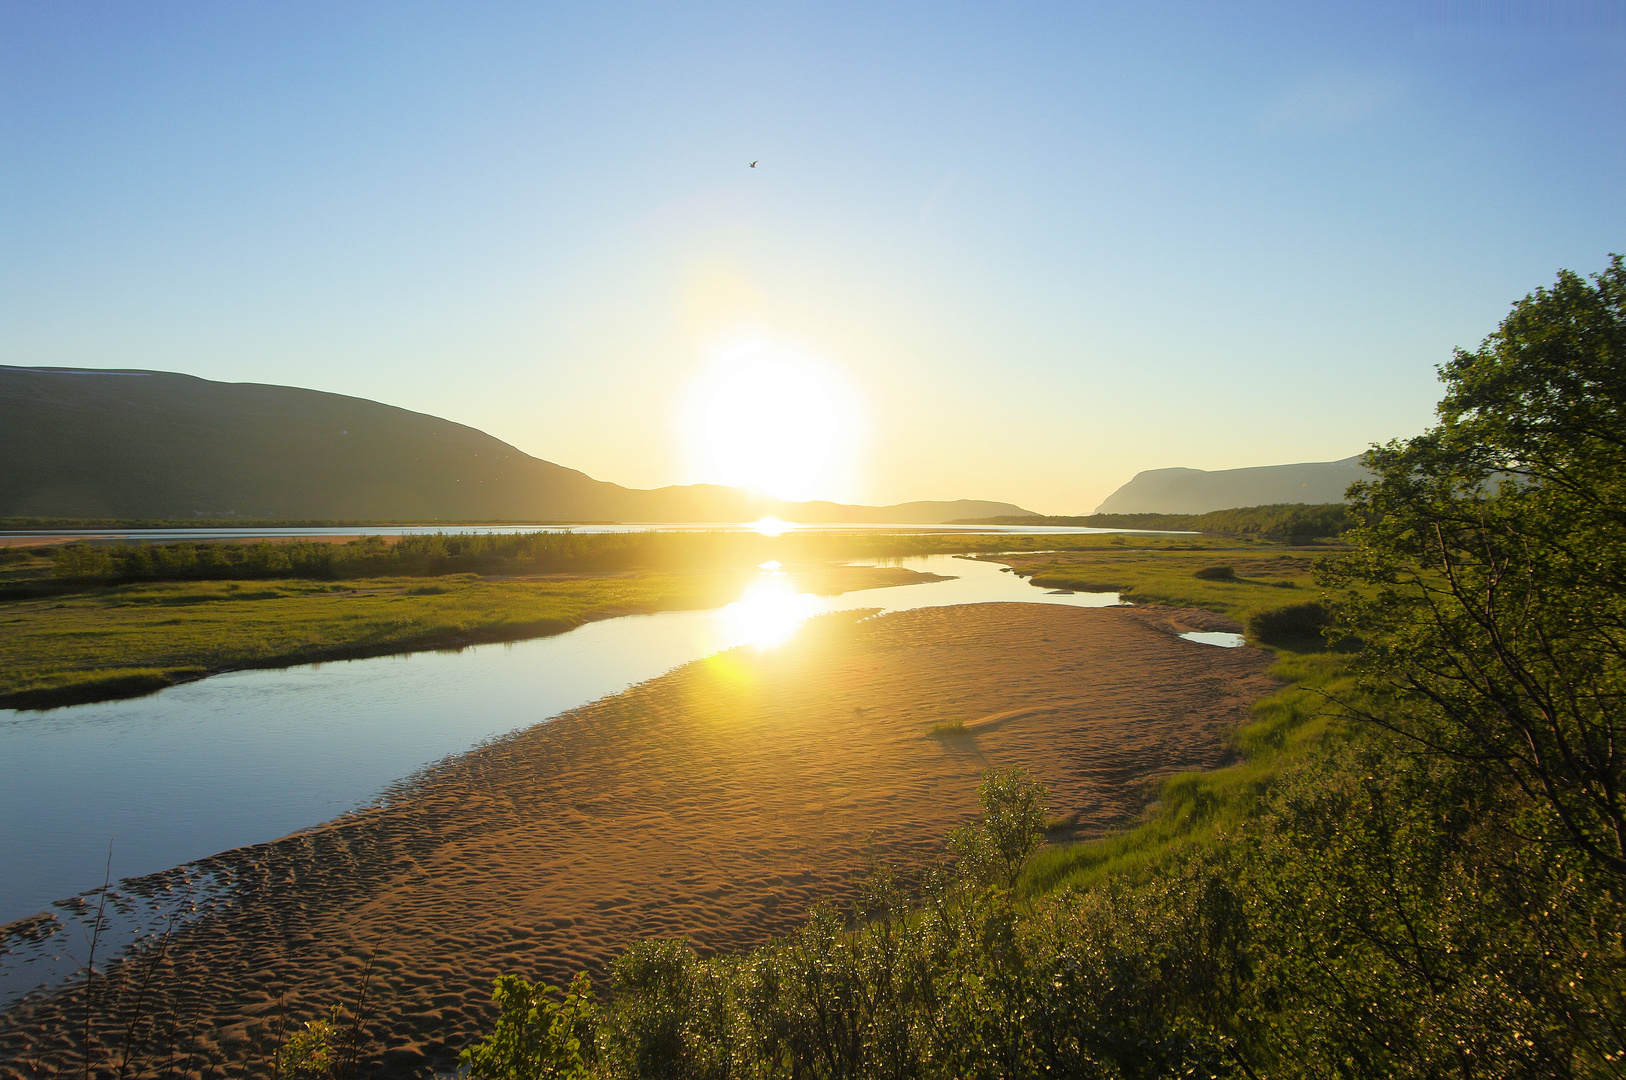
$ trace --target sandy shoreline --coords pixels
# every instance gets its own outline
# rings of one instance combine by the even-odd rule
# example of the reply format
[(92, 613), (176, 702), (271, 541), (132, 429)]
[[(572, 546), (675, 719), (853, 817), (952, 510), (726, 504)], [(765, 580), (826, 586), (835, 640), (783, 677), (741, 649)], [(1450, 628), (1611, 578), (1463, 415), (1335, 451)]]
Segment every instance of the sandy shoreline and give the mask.
[[(238, 900), (176, 937), (158, 974), (154, 1013), (197, 1033), (195, 1068), (254, 1061), (281, 1011), (300, 1022), (351, 996), (365, 956), (374, 955), (375, 1033), (389, 1072), (414, 1075), (447, 1065), (486, 1022), (490, 979), (507, 971), (560, 982), (582, 968), (597, 975), (625, 944), (649, 936), (690, 935), (702, 949), (740, 949), (793, 926), (813, 900), (844, 896), (872, 858), (914, 868), (934, 857), (947, 830), (973, 817), (978, 773), (990, 765), (1025, 764), (1052, 790), (1054, 810), (1088, 834), (1132, 819), (1159, 775), (1224, 763), (1224, 734), (1243, 719), (1248, 704), (1273, 688), (1263, 652), (1194, 645), (1172, 636), (1181, 629), (1230, 629), (1214, 614), (1163, 609), (990, 604), (922, 609), (865, 620), (849, 613), (823, 617), (776, 651), (741, 649), (690, 666), (454, 759), (417, 778), (384, 806), (278, 841), (211, 859), (238, 882)], [(78, 1060), (83, 1004), (76, 990), (0, 1013), (0, 1076), (27, 1076)], [(927, 736), (931, 724), (964, 721), (970, 732), (948, 739)]]

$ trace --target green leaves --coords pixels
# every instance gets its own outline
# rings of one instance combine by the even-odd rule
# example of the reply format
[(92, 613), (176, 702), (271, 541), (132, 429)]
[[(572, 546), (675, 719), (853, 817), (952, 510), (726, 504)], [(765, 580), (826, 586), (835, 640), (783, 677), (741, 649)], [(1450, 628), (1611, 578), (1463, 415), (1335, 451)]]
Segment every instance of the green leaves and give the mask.
[(1489, 767), (1488, 775), (1547, 808), (1539, 840), (1572, 844), (1602, 870), (1626, 879), (1626, 268), (1618, 256), (1591, 284), (1566, 271), (1553, 288), (1527, 296), (1476, 353), (1461, 352), (1441, 371), (1447, 387), (1439, 426), (1417, 438), (1374, 449), (1366, 457), (1377, 479), (1354, 489), (1354, 510), (1365, 524), (1349, 535), (1357, 554), (1326, 568), (1324, 582), (1347, 590), (1347, 628), (1368, 643), (1366, 682), (1387, 704), (1366, 718), (1460, 761)]
[(959, 861), (961, 873), (978, 882), (998, 884), (1006, 888), (1014, 887), (1023, 866), (1041, 843), (1045, 826), (1047, 792), (1022, 766), (1012, 766), (1006, 770), (990, 769), (985, 771), (977, 794), (984, 814), (978, 824), (953, 830), (947, 845)]
[(588, 1065), (593, 1061), (598, 1012), (586, 974), (578, 974), (560, 1000), (553, 1000), (558, 990), (545, 984), (533, 984), (516, 975), (501, 975), (494, 983), (493, 998), (501, 1012), (492, 1034), (460, 1055), (471, 1076), (480, 1080), (572, 1080), (589, 1077)]

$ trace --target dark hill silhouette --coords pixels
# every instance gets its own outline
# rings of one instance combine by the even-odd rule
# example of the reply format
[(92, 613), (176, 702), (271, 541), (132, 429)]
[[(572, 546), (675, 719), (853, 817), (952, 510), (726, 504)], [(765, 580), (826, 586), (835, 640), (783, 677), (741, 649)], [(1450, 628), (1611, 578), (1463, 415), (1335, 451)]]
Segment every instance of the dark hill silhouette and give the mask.
[(1026, 513), (1010, 504), (969, 500), (865, 507), (823, 503), (788, 503), (721, 486), (702, 485), (645, 490), (625, 488), (529, 455), (477, 429), (368, 400), (286, 386), (215, 382), (172, 372), (0, 367), (0, 517), (175, 519), (494, 521), (748, 521), (770, 514), (797, 521), (932, 523), (967, 517)]
[(1344, 502), (1344, 492), (1350, 484), (1371, 478), (1356, 456), (1332, 462), (1308, 463), (1208, 471), (1186, 468), (1169, 468), (1143, 471), (1113, 493), (1093, 511), (1097, 514), (1203, 514), (1218, 510), (1286, 504), (1324, 504)]

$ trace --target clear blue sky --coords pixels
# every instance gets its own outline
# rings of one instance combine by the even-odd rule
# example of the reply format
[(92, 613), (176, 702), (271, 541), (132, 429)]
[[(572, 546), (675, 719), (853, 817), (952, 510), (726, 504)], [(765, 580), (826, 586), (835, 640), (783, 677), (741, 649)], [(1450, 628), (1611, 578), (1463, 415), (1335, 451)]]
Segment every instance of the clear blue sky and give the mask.
[(1622, 5), (1056, 3), (687, 5), (7, 3), (0, 7), (0, 359), (7, 363), (168, 369), (223, 380), (283, 383), (362, 396), (472, 424), (539, 456), (633, 487), (722, 478), (690, 452), (695, 398), (725, 347), (748, 339), (816, 366), (859, 415), (847, 467), (817, 494), (862, 502), (983, 496), (1055, 513), (1084, 512), (1141, 468), (1221, 468), (1341, 457), (1426, 426), (1438, 393), (1433, 366), (1491, 331), (1512, 302), (1565, 267), (1589, 273), (1626, 245), (1626, 22)]

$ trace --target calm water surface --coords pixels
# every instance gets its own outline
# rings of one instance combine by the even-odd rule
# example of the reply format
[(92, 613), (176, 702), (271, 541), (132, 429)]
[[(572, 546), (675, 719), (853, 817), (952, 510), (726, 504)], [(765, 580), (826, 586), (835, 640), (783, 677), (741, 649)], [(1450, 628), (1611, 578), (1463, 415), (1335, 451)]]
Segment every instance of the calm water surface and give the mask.
[(38, 712), (0, 712), (0, 924), (44, 910), (53, 902), (101, 885), (110, 847), (112, 880), (165, 870), (227, 849), (274, 839), (369, 803), (391, 784), (448, 755), (621, 690), (719, 650), (743, 644), (770, 647), (815, 613), (862, 608), (893, 610), (989, 601), (1020, 601), (1102, 607), (1119, 602), (1116, 594), (1049, 594), (991, 563), (937, 556), (894, 561), (912, 569), (954, 576), (954, 580), (817, 597), (795, 591), (788, 579), (767, 569), (740, 601), (725, 608), (622, 618), (592, 623), (562, 635), (507, 644), (214, 676), (140, 699)]

